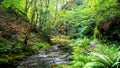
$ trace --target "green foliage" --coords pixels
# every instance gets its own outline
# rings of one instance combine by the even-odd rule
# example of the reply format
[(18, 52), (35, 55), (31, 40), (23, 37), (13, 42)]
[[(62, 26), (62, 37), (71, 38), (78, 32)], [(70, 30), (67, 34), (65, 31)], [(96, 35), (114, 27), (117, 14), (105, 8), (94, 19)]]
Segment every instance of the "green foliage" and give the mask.
[(21, 42), (14, 40), (11, 48), (12, 50), (11, 51), (17, 54), (18, 53), (24, 52), (22, 50), (23, 48), (23, 44)]
[(105, 68), (105, 67), (102, 63), (96, 62), (89, 62), (91, 63), (87, 63), (83, 68)]
[(0, 38), (0, 56), (1, 54), (0, 59), (0, 64), (4, 63), (8, 63), (13, 61), (17, 59), (22, 59), (25, 55), (22, 50), (23, 48), (22, 42), (21, 44), (19, 41), (14, 40), (10, 41), (1, 37)]
[[(114, 0), (105, 0), (107, 1), (101, 0), (90, 0), (92, 1), (86, 0), (85, 3), (86, 5), (87, 3), (86, 8), (86, 9), (90, 9), (90, 14), (88, 14), (92, 17), (94, 17), (92, 18), (96, 21), (96, 25), (95, 29), (99, 24), (99, 23), (106, 22), (104, 21), (111, 20), (115, 20), (118, 15), (119, 17), (120, 12), (119, 14), (118, 4), (117, 0), (112, 1)], [(96, 28), (94, 33), (97, 35), (98, 33), (97, 29)], [(108, 22), (107, 22), (108, 24), (110, 23)], [(97, 30), (97, 34), (96, 32)]]
[[(116, 59), (113, 59), (118, 57), (117, 54), (118, 56), (118, 49), (117, 49), (115, 44), (113, 44), (110, 46), (105, 45), (95, 48), (95, 51), (101, 54), (103, 54), (107, 56), (109, 56), (109, 57), (112, 61)], [(111, 56), (111, 54), (112, 54), (112, 55)], [(113, 58), (113, 57), (114, 57), (115, 58)]]
[(108, 68), (106, 67), (111, 68), (119, 68), (120, 67), (119, 63), (120, 63), (119, 57), (120, 59), (120, 54), (117, 48), (113, 46), (114, 47), (106, 46), (101, 46), (95, 49), (98, 51), (90, 53), (90, 54), (95, 57), (91, 58), (91, 62), (89, 62), (86, 64), (85, 65), (83, 68), (90, 68), (88, 67), (93, 68)]
[(54, 34), (57, 35), (57, 34), (68, 35), (68, 36), (72, 33), (73, 27), (73, 23), (71, 18), (70, 20), (71, 12), (72, 11), (66, 11), (64, 12), (60, 10), (57, 15), (57, 19), (55, 23), (54, 30), (55, 30)]
[(20, 41), (14, 40), (10, 41), (1, 37), (0, 38), (0, 56), (1, 54), (0, 59), (0, 64), (4, 63), (8, 63), (14, 61), (18, 59), (20, 59), (20, 60), (24, 58), (24, 56), (30, 55), (33, 54), (37, 54), (38, 53), (40, 49), (44, 49), (50, 46), (49, 45), (49, 44), (45, 42), (43, 43), (44, 42), (40, 42), (40, 41), (37, 37), (35, 40), (40, 43), (35, 43), (30, 45), (30, 43), (27, 47), (29, 49), (24, 50), (26, 47), (26, 46), (23, 45)]
[(86, 50), (89, 46), (89, 44), (90, 40), (86, 38), (83, 39), (80, 39), (74, 40), (72, 44), (71, 44), (74, 48), (74, 52), (72, 53), (77, 54), (79, 54), (81, 52), (87, 52), (83, 50)]
[(99, 38), (101, 38), (96, 36), (100, 36), (100, 33), (98, 29), (97, 28), (96, 26), (94, 29), (94, 39)]
[[(107, 22), (105, 23), (109, 24), (111, 23), (105, 21), (109, 21), (114, 20), (118, 17), (119, 17), (120, 13), (120, 10), (118, 8), (118, 1), (116, 0), (105, 0), (107, 1), (101, 0), (84, 0), (83, 3), (71, 10), (61, 11), (58, 12), (58, 20), (59, 18), (58, 22), (61, 23), (67, 23), (71, 29), (68, 31), (70, 35), (68, 36), (71, 36), (73, 38), (84, 38), (84, 36), (90, 36), (94, 35), (94, 37), (98, 36), (100, 34), (97, 28), (100, 23)], [(66, 27), (66, 25), (62, 25), (64, 26), (60, 26), (62, 27)]]
[[(22, 50), (23, 46), (20, 42), (14, 40), (10, 42), (11, 41), (6, 40), (7, 41), (3, 41), (5, 40), (3, 37), (2, 40), (0, 43), (0, 53), (7, 53), (11, 52), (16, 53), (21, 53), (22, 52), (21, 48)], [(3, 39), (4, 39), (4, 40), (3, 40)]]
[[(28, 4), (27, 7), (29, 7), (27, 11), (24, 10), (26, 9), (25, 4), (26, 0), (3, 0), (0, 6), (6, 9), (6, 11), (11, 11), (10, 13), (14, 12), (18, 14), (17, 10), (19, 10), (26, 13), (24, 14), (29, 17), (31, 19), (32, 13), (33, 15), (32, 23), (29, 24), (30, 30), (30, 32), (28, 31), (29, 35), (32, 31), (37, 33), (39, 33), (40, 38), (44, 39), (45, 41), (49, 41), (49, 43), (51, 39), (53, 42), (54, 43), (66, 44), (70, 43), (69, 40), (69, 39), (73, 38), (76, 40), (73, 40), (72, 44), (73, 50), (72, 54), (70, 57), (72, 60), (71, 64), (72, 68), (108, 68), (115, 68), (115, 67), (119, 68), (120, 66), (120, 54), (116, 47), (112, 46), (100, 45), (102, 46), (93, 47), (89, 46), (90, 40), (90, 39), (84, 37), (89, 37), (94, 36), (94, 39), (99, 38), (100, 38), (100, 31), (98, 30), (98, 26), (103, 23), (107, 23), (104, 25), (110, 27), (112, 21), (115, 21), (120, 18), (120, 12), (118, 0), (71, 0), (70, 3), (72, 3), (72, 1), (76, 1), (74, 2), (78, 4), (76, 5), (72, 5), (69, 7), (69, 2), (65, 4), (62, 3), (63, 0), (57, 0), (59, 1), (53, 0), (37, 0), (37, 3), (34, 5), (35, 0), (28, 0)], [(8, 62), (11, 60), (17, 59), (22, 57), (23, 58), (25, 54), (29, 55), (35, 53), (36, 53), (41, 49), (43, 49), (49, 47), (49, 45), (48, 43), (40, 42), (41, 40), (40, 41), (37, 37), (28, 41), (30, 41), (28, 45), (29, 46), (23, 46), (23, 45), (20, 41), (14, 40), (10, 41), (0, 37), (0, 63), (3, 62)], [(115, 31), (110, 34), (114, 35), (119, 35), (119, 26), (117, 26)], [(73, 9), (66, 10), (65, 11), (64, 6), (60, 9), (58, 5), (63, 5), (68, 6), (68, 8), (72, 8)], [(6, 30), (7, 28), (3, 26), (0, 26), (0, 32), (2, 32)], [(36, 14), (33, 14), (33, 10), (36, 5), (36, 8), (34, 13)], [(66, 68), (70, 66), (65, 66)], [(69, 0), (65, 1), (67, 2)], [(26, 50), (24, 49), (25, 47), (26, 49)], [(53, 39), (52, 37), (53, 35)]]
[(44, 49), (50, 46), (49, 45), (48, 43), (40, 43), (42, 42), (39, 43), (32, 46), (33, 50), (36, 50), (36, 52), (40, 50), (40, 49)]
[(14, 9), (18, 9), (23, 11), (24, 10), (23, 6), (24, 5), (20, 3), (24, 0), (3, 0), (1, 5), (7, 9), (12, 8)]
[(8, 63), (9, 65), (9, 62), (15, 61), (16, 59), (20, 59), (20, 60), (24, 58), (25, 56), (25, 54), (18, 54), (16, 55), (14, 54), (11, 56), (4, 54), (5, 55), (1, 55), (0, 60), (0, 64), (4, 63)]
[(84, 66), (87, 62), (89, 62), (92, 57), (93, 56), (89, 56), (88, 54), (89, 44), (90, 40), (86, 38), (85, 37), (82, 41), (82, 39), (78, 39), (73, 42), (73, 52), (72, 53), (73, 55), (69, 57), (74, 60), (71, 62), (72, 67), (75, 68), (79, 68), (80, 66), (80, 68)]
[(80, 68), (84, 66), (87, 62), (89, 62), (92, 57), (92, 56), (85, 55), (80, 53), (81, 54), (76, 55), (76, 54), (69, 58), (72, 58), (74, 60), (70, 63), (72, 67), (76, 68)]
[(106, 67), (111, 68), (119, 68), (120, 58), (120, 54), (116, 46), (114, 45), (116, 44), (111, 44), (111, 46), (109, 45), (110, 46), (105, 45), (105, 44), (94, 47), (89, 46), (90, 40), (85, 38), (83, 39), (75, 40), (75, 42), (73, 42), (73, 50), (72, 54), (74, 54), (69, 57), (72, 59), (71, 63), (70, 63), (73, 68), (108, 68)]
[(9, 51), (11, 48), (5, 43), (1, 43), (0, 41), (0, 53), (3, 53)]

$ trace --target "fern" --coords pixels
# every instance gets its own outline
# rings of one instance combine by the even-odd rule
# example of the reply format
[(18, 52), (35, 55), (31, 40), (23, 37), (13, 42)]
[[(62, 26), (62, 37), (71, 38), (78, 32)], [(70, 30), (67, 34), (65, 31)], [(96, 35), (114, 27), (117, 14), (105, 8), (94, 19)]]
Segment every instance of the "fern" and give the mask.
[(99, 62), (89, 62), (82, 68), (105, 68), (105, 65)]
[(117, 60), (116, 61), (112, 61), (109, 57), (103, 54), (95, 53), (97, 52), (91, 52), (93, 53), (89, 53), (95, 57), (91, 59), (93, 60), (92, 61), (87, 63), (88, 64), (84, 64), (86, 65), (82, 68), (107, 68), (105, 67), (109, 68), (107, 67), (112, 68), (116, 67), (119, 68), (120, 67), (120, 63), (119, 59), (120, 57), (116, 57)]
[(91, 54), (99, 58), (96, 59), (107, 65), (111, 65), (113, 63), (111, 59), (108, 57), (102, 54), (92, 52)]
[(115, 62), (112, 66), (112, 67), (116, 67), (119, 68), (120, 66), (120, 62)]

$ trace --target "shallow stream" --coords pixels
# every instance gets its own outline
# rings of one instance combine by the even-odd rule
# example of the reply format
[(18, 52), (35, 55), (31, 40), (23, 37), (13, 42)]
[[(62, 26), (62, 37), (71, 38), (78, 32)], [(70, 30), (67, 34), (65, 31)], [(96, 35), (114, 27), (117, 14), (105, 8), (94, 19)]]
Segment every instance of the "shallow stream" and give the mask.
[(67, 52), (63, 52), (58, 46), (59, 45), (55, 45), (53, 46), (52, 46), (44, 50), (40, 50), (38, 55), (33, 55), (22, 61), (17, 68), (53, 68), (50, 66), (54, 65), (61, 64), (68, 64), (69, 62), (68, 58), (67, 57), (69, 54)]

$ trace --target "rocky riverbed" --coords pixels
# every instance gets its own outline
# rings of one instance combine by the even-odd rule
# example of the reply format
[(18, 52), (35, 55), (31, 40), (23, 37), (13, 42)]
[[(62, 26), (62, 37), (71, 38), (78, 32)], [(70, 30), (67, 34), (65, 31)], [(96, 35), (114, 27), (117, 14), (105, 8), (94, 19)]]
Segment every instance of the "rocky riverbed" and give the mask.
[(69, 54), (68, 52), (64, 52), (64, 51), (60, 49), (58, 45), (53, 45), (55, 46), (52, 46), (44, 50), (40, 50), (38, 55), (33, 55), (29, 57), (20, 63), (18, 67), (16, 68), (51, 68), (51, 66), (59, 64), (68, 64), (69, 63), (69, 59), (67, 58)]

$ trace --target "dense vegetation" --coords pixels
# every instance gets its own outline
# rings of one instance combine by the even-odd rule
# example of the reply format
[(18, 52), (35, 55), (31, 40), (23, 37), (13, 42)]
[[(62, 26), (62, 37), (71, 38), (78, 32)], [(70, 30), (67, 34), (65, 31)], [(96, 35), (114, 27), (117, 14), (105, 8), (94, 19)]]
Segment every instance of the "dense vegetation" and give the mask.
[(70, 53), (69, 57), (70, 61), (69, 65), (58, 65), (57, 68), (119, 68), (120, 66), (120, 45), (119, 41), (120, 39), (120, 1), (118, 0), (0, 0), (0, 67), (4, 64), (12, 64), (21, 61), (25, 57), (33, 54), (37, 54), (39, 50), (47, 48), (54, 44), (59, 44), (61, 48), (65, 51), (70, 51), (66, 49), (68, 48), (73, 51), (68, 52)]

